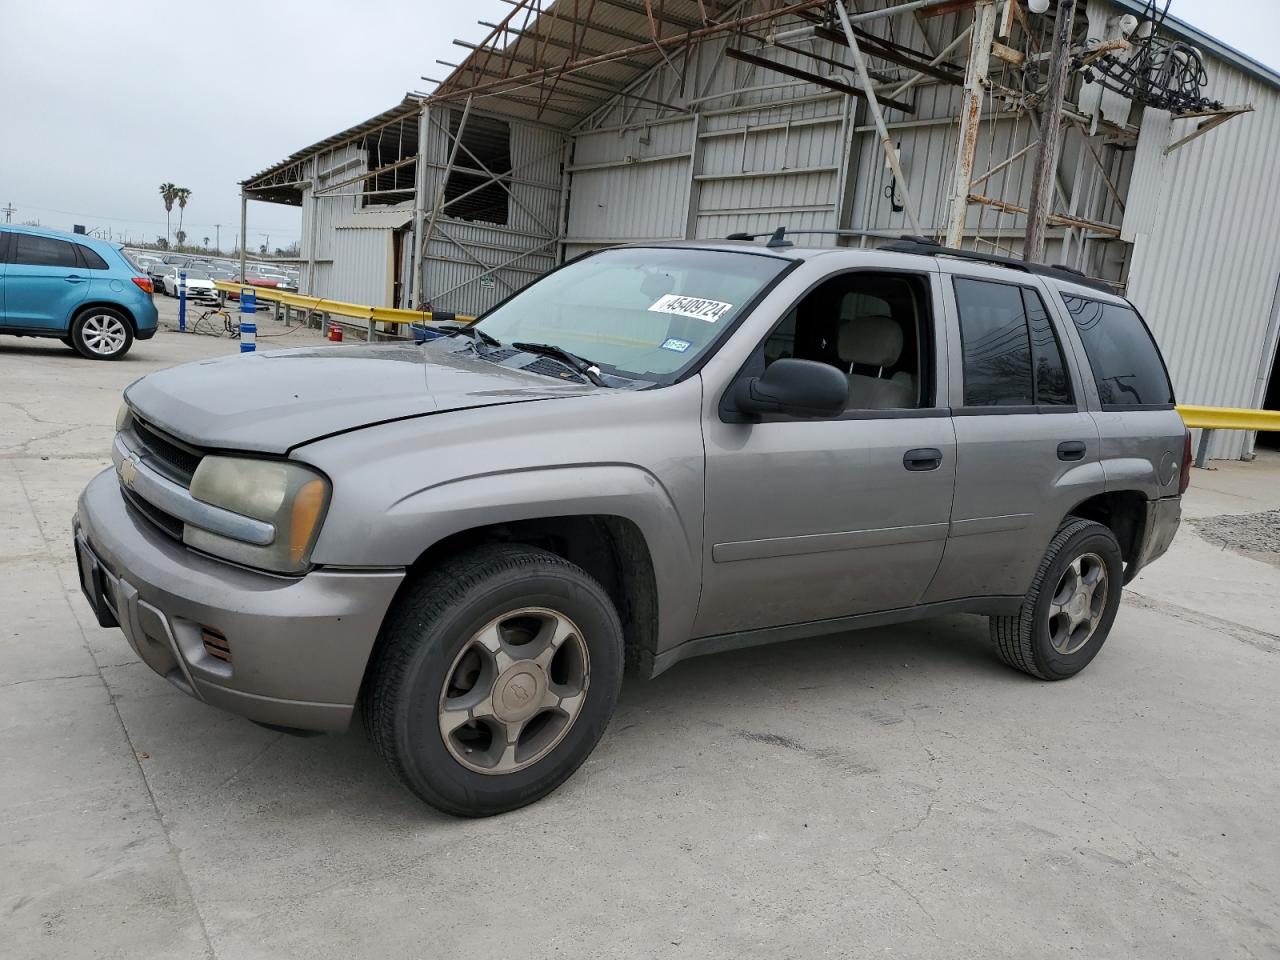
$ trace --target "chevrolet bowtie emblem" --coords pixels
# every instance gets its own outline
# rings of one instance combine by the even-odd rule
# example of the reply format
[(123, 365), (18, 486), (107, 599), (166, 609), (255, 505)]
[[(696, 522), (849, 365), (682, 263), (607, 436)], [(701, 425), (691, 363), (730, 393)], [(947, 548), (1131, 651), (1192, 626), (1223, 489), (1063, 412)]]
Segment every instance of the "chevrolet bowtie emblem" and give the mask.
[(134, 486), (138, 473), (138, 468), (136, 462), (131, 459), (126, 459), (121, 462), (119, 469), (121, 480), (126, 487), (132, 489)]

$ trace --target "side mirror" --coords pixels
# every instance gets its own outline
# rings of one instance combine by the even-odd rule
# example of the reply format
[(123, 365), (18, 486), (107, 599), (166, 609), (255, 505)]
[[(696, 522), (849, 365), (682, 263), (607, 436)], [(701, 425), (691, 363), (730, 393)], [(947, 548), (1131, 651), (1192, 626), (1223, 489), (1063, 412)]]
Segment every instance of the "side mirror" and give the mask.
[(732, 409), (739, 416), (732, 418), (739, 423), (753, 421), (765, 414), (783, 414), (796, 417), (825, 418), (838, 415), (846, 405), (848, 393), (848, 380), (842, 372), (828, 364), (793, 358), (782, 358), (772, 363), (760, 377), (739, 380), (732, 389)]

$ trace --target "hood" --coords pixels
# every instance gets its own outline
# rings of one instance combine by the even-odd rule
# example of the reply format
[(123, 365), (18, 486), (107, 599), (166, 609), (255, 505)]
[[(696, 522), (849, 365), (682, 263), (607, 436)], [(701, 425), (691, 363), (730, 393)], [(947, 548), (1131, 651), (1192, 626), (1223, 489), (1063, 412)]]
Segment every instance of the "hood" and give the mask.
[(579, 396), (601, 389), (588, 384), (559, 383), (553, 378), (480, 359), (464, 342), (442, 339), (422, 345), (402, 344), (335, 346), (243, 354), (186, 364), (148, 375), (132, 384), (124, 394), (130, 405), (144, 417), (178, 438), (199, 447), (281, 454), (316, 438), (389, 421), (477, 407)]

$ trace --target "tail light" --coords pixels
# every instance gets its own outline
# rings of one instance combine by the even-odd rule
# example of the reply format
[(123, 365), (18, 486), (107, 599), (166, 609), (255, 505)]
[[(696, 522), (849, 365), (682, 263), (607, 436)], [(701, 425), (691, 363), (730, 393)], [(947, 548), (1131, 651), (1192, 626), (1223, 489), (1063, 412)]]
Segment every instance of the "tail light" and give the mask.
[(131, 278), (133, 283), (137, 286), (144, 292), (150, 295), (154, 294), (154, 288), (152, 280), (148, 277), (135, 276)]
[(1185, 494), (1189, 486), (1191, 477), (1191, 468), (1193, 464), (1192, 435), (1189, 428), (1184, 428), (1185, 434), (1182, 468), (1179, 481), (1179, 494)]

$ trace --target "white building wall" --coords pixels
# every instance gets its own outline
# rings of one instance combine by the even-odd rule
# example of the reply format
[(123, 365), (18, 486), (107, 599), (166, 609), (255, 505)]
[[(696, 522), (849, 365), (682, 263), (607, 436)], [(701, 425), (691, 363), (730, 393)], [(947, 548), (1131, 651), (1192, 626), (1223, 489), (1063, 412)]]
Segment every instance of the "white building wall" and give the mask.
[[(1280, 90), (1218, 60), (1209, 60), (1209, 95), (1227, 104), (1254, 104), (1255, 112), (1237, 117), (1163, 158), (1163, 144), (1156, 141), (1139, 176), (1150, 207), (1135, 239), (1128, 294), (1150, 324), (1168, 362), (1180, 403), (1233, 407), (1260, 407), (1276, 346), (1277, 285), (1280, 280), (1280, 180), (1275, 167), (1280, 145)], [(1214, 457), (1237, 458), (1249, 450), (1250, 434), (1224, 430), (1216, 435), (1210, 454)], [(1194, 130), (1197, 120), (1173, 121), (1168, 144)]]

